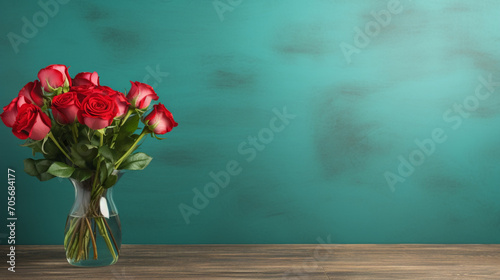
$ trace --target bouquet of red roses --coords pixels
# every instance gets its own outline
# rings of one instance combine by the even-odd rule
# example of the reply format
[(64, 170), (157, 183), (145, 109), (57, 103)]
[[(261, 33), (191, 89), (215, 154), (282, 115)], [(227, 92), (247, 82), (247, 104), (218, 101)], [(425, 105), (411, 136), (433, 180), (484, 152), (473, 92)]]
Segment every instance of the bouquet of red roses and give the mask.
[[(158, 100), (158, 96), (150, 85), (134, 81), (127, 95), (106, 86), (101, 86), (97, 72), (82, 72), (71, 78), (65, 65), (51, 65), (39, 71), (38, 79), (25, 85), (14, 100), (3, 108), (3, 112), (0, 116), (5, 125), (12, 128), (14, 136), (27, 141), (22, 145), (32, 148), (33, 154), (39, 153), (44, 157), (40, 159), (27, 158), (24, 162), (25, 172), (43, 181), (56, 177), (69, 178), (82, 184), (89, 193), (88, 205), (83, 208), (83, 214), (68, 223), (64, 242), (68, 260), (76, 263), (87, 258), (92, 250), (94, 259), (98, 258), (96, 236), (101, 235), (115, 263), (120, 249), (104, 216), (100, 208), (107, 189), (113, 186), (120, 176), (120, 170), (142, 170), (149, 164), (152, 158), (144, 153), (134, 153), (143, 137), (149, 135), (161, 139), (157, 136), (171, 131), (177, 124), (170, 113), (161, 102), (148, 111), (152, 100)], [(141, 122), (144, 126), (141, 132), (136, 132)]]

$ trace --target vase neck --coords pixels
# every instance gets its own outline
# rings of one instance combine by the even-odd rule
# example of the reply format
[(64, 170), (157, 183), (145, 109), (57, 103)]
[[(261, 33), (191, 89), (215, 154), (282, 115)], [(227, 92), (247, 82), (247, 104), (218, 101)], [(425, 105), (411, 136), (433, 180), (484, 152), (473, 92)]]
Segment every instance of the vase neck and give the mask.
[(92, 187), (92, 180), (87, 180), (80, 182), (71, 178), (70, 180), (74, 187), (75, 191), (75, 200), (72, 208), (70, 212), (71, 216), (81, 217), (85, 216), (90, 217), (99, 216), (103, 216), (107, 218), (111, 215), (114, 215), (118, 213), (113, 198), (113, 187), (107, 188), (107, 189)]

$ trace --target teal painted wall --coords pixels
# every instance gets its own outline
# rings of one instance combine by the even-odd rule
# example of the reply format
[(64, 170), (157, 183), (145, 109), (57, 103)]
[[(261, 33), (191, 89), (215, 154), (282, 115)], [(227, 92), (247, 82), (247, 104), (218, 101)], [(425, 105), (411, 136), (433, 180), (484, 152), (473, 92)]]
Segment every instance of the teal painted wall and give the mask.
[[(402, 0), (399, 6), (390, 1), (264, 0), (231, 1), (235, 6), (215, 6), (211, 0), (158, 1), (72, 1), (57, 5), (58, 11), (43, 18), (44, 10), (36, 1), (7, 1), (0, 12), (1, 106), (7, 105), (26, 82), (34, 80), (39, 69), (54, 63), (68, 64), (72, 75), (82, 71), (98, 71), (102, 84), (123, 90), (130, 88), (129, 80), (142, 81), (157, 69), (161, 74), (148, 80), (180, 124), (162, 141), (147, 140), (140, 149), (155, 158), (145, 171), (126, 173), (115, 189), (115, 199), (121, 215), (125, 243), (316, 243), (318, 238), (335, 243), (500, 243), (500, 148), (500, 88), (482, 86), (479, 77), (500, 81), (500, 2), (455, 0), (429, 1)], [(21, 244), (62, 244), (65, 219), (73, 201), (74, 193), (69, 181), (57, 179), (42, 183), (23, 173), (22, 160), (31, 155), (5, 126), (1, 126), (2, 144), (0, 148), (4, 190), (0, 190), (0, 219), (6, 221), (7, 167), (17, 170), (17, 241)], [(208, 173), (221, 171), (234, 159), (242, 170), (197, 214), (190, 216), (188, 225), (178, 209), (181, 204), (193, 206), (194, 188), (203, 192), (204, 186), (213, 181)], [(284, 127), (274, 116), (285, 108), (294, 117)], [(10, 31), (25, 38), (16, 51), (8, 37)], [(38, 31), (23, 30), (23, 17), (32, 24), (34, 14)], [(249, 136), (260, 136), (258, 151), (247, 143)], [(389, 9), (392, 13), (379, 13), (380, 23), (375, 23), (373, 12)], [(391, 188), (386, 179), (387, 171), (396, 182)], [(7, 236), (3, 225), (0, 240), (5, 245)], [(270, 128), (281, 130), (269, 135)]]

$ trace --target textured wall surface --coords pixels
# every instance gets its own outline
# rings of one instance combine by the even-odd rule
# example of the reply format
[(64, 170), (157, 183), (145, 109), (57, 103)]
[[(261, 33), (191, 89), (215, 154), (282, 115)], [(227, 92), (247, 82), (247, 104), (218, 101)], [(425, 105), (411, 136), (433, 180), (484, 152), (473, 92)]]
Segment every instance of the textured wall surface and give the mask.
[[(129, 80), (149, 81), (180, 124), (162, 141), (147, 139), (140, 149), (154, 157), (152, 164), (143, 171), (126, 173), (115, 189), (115, 201), (120, 211), (125, 243), (314, 243), (320, 240), (335, 243), (500, 243), (500, 148), (500, 74), (500, 1), (441, 0), (437, 1), (255, 0), (84, 1), (41, 1), (46, 7), (35, 1), (8, 1), (0, 12), (1, 106), (7, 105), (27, 81), (35, 80), (38, 69), (57, 63), (69, 65), (72, 76), (81, 71), (98, 71), (102, 84), (122, 90), (130, 88)], [(13, 136), (7, 127), (1, 126), (1, 173), (9, 167), (17, 170), (17, 242), (24, 244), (62, 244), (65, 219), (75, 195), (69, 181), (56, 179), (42, 183), (23, 173), (22, 159), (30, 156), (30, 150), (19, 146), (22, 142)], [(239, 167), (226, 186), (207, 199), (203, 193), (207, 184), (213, 189), (212, 176), (236, 162)], [(0, 217), (5, 222), (7, 175), (0, 191)], [(2, 226), (0, 242), (6, 244), (6, 228)], [(183, 218), (179, 207), (193, 214)]]

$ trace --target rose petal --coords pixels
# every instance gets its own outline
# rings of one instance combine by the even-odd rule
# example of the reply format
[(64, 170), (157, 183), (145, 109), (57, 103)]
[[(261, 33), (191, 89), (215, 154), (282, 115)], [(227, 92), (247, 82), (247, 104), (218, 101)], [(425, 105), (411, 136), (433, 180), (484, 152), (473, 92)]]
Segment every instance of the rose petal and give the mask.
[(49, 88), (55, 89), (60, 87), (64, 85), (64, 81), (65, 81), (64, 75), (60, 72), (54, 69), (43, 69), (38, 73), (38, 77), (45, 92), (49, 92), (53, 91)]
[(87, 117), (84, 120), (84, 124), (91, 128), (92, 129), (96, 130), (104, 128), (110, 125), (111, 121), (103, 119)]
[(73, 81), (73, 86), (93, 86), (96, 84), (94, 84), (90, 81), (86, 79), (78, 78), (74, 78)]
[(18, 111), (17, 104), (19, 97), (16, 97), (13, 101), (3, 108), (4, 111), (0, 116), (2, 120), (7, 127), (12, 127), (15, 123)]
[(44, 138), (49, 133), (50, 129), (50, 127), (46, 125), (46, 123), (42, 118), (40, 114), (38, 114), (32, 126), (31, 131), (29, 135), (29, 138), (35, 140), (40, 140)]

